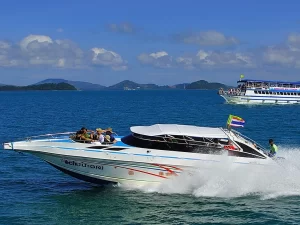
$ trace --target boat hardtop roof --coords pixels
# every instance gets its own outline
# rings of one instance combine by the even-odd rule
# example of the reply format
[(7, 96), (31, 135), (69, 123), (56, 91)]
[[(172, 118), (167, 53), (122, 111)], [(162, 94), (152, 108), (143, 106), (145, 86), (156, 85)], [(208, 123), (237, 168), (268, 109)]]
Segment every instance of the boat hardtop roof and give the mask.
[(190, 125), (167, 124), (154, 124), (156, 125), (146, 126), (134, 126), (130, 128), (131, 132), (142, 135), (149, 136), (170, 135), (181, 135), (193, 137), (215, 138), (219, 138), (220, 139), (225, 138), (229, 138), (221, 128), (201, 127)]
[(274, 83), (287, 84), (300, 85), (300, 81), (296, 82), (282, 81), (275, 81), (263, 80), (247, 79), (242, 79), (244, 80), (239, 80), (238, 83), (242, 82), (246, 82), (259, 83)]

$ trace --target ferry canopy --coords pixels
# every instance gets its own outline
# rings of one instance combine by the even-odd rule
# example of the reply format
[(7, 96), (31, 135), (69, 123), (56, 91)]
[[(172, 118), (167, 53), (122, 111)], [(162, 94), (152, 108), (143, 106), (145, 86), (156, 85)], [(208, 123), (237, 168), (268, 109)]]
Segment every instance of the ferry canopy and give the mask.
[(275, 81), (261, 80), (245, 79), (241, 80), (239, 80), (238, 83), (242, 82), (246, 82), (259, 83), (272, 83), (289, 84), (296, 85), (300, 85), (300, 81), (296, 82), (280, 81)]
[(170, 135), (183, 135), (193, 137), (215, 138), (228, 138), (227, 136), (221, 128), (200, 127), (196, 126), (188, 125), (166, 124), (154, 124), (156, 125), (148, 126), (134, 126), (130, 128), (131, 132), (142, 135), (149, 136)]

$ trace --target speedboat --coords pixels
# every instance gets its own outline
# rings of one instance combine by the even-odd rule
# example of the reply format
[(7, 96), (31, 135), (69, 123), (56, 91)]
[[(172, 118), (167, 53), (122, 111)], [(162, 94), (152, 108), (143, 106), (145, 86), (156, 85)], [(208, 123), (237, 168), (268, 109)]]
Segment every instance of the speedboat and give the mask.
[(233, 129), (222, 128), (202, 127), (189, 125), (167, 124), (157, 124), (149, 126), (134, 126), (130, 128), (131, 132), (129, 135), (116, 137), (117, 142), (104, 144), (95, 142), (87, 143), (78, 142), (72, 138), (72, 133), (49, 134), (27, 138), (21, 141), (9, 142), (4, 143), (4, 149), (28, 153), (35, 155), (59, 170), (65, 173), (82, 180), (98, 184), (115, 183), (123, 184), (134, 183), (144, 184), (147, 183), (161, 183), (162, 181), (186, 174), (198, 170), (210, 170), (217, 165), (225, 161), (233, 165), (244, 167), (248, 165), (252, 167), (251, 171), (262, 167), (271, 168), (276, 167), (277, 163), (265, 153), (265, 149), (257, 143)]
[(227, 91), (220, 89), (218, 94), (225, 99), (227, 103), (242, 104), (300, 104), (300, 82), (275, 81), (259, 80), (248, 79), (238, 80), (238, 84), (237, 88), (232, 88)]

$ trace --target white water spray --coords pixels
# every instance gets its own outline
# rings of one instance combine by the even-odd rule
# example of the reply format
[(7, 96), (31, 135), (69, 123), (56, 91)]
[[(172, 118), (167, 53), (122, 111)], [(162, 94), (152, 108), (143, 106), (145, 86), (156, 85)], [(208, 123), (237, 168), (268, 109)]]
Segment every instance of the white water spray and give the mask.
[(176, 193), (185, 194), (191, 194), (197, 197), (230, 197), (228, 198), (250, 195), (260, 195), (262, 199), (277, 198), (275, 197), (283, 196), (300, 195), (300, 148), (290, 148), (281, 146), (279, 156), (286, 158), (281, 163), (282, 166), (280, 170), (277, 170), (266, 172), (264, 167), (259, 168), (260, 171), (253, 171), (253, 166), (232, 164), (229, 156), (223, 163), (220, 163), (210, 170), (201, 171), (197, 171), (192, 175), (186, 171), (179, 176), (165, 181), (157, 186), (146, 185), (139, 189), (146, 192), (154, 192), (170, 194)]

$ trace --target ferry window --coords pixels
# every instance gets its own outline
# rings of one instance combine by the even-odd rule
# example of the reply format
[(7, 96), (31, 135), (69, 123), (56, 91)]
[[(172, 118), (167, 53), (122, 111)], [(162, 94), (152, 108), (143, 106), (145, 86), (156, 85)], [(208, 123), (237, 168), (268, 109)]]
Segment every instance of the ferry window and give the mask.
[(290, 95), (292, 94), (288, 92), (288, 95)]
[(258, 91), (258, 94), (261, 94), (261, 91)]
[(265, 94), (265, 91), (262, 91), (262, 94)]
[(284, 91), (284, 95), (287, 95), (286, 91), (285, 93)]
[(280, 95), (283, 95), (283, 92), (280, 92)]
[[(257, 94), (257, 91), (254, 91), (255, 94)], [(299, 94), (300, 94), (300, 93), (299, 92)]]
[(300, 92), (297, 94), (300, 95)]

